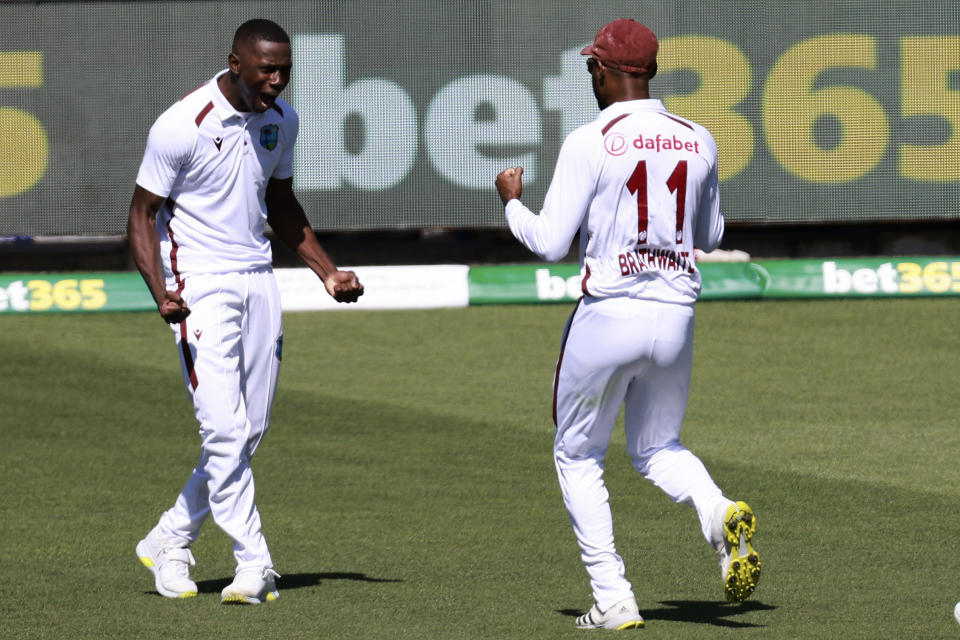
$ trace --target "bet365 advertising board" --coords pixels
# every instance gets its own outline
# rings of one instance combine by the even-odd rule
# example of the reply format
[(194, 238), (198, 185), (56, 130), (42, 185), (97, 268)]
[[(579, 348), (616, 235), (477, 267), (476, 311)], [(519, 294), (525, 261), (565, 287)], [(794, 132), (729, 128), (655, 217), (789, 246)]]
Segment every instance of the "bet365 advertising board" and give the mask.
[[(582, 276), (576, 264), (527, 264), (490, 266), (440, 265), (385, 267), (352, 267), (367, 289), (357, 304), (337, 305), (328, 296), (317, 278), (309, 269), (276, 269), (283, 311), (401, 309), (416, 309), (492, 304), (570, 302), (580, 297)], [(942, 258), (783, 260), (699, 264), (703, 279), (702, 300), (881, 297), (960, 296), (960, 257)], [(43, 274), (0, 274), (0, 314), (155, 310), (155, 305), (138, 273)]]
[[(701, 300), (813, 298), (960, 296), (960, 258), (927, 258), (798, 260), (760, 260), (751, 262), (705, 263), (698, 265), (702, 275)], [(495, 304), (573, 301), (581, 296), (582, 275), (576, 264), (553, 265), (505, 265), (472, 267), (469, 274), (470, 304)]]
[(249, 17), (271, 17), (291, 34), (294, 63), (291, 83), (284, 95), (301, 115), (294, 184), (316, 230), (501, 227), (504, 215), (492, 183), (499, 169), (520, 164), (525, 168), (524, 200), (534, 209), (541, 205), (563, 137), (598, 114), (580, 49), (611, 19), (630, 16), (650, 25), (660, 36), (659, 72), (651, 89), (670, 109), (711, 128), (719, 146), (722, 199), (727, 221), (756, 224), (958, 219), (960, 196), (960, 5), (954, 0), (887, 0), (880, 2), (665, 0), (646, 2), (561, 0), (231, 1), (0, 2), (0, 235), (121, 235), (148, 129), (158, 113), (225, 67), (234, 28)]

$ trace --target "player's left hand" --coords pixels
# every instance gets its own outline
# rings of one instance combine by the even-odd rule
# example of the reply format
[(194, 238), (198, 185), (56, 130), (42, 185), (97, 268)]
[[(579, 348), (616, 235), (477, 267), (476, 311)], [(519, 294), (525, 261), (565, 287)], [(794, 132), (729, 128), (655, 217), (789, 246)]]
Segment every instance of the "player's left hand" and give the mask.
[(330, 296), (334, 298), (337, 302), (356, 302), (359, 297), (364, 294), (364, 288), (357, 278), (353, 271), (342, 271), (338, 270), (328, 275), (324, 281), (325, 288)]
[(495, 182), (496, 186), (504, 205), (513, 199), (519, 199), (522, 192), (522, 178), (523, 168), (518, 166), (514, 168), (507, 168), (498, 175)]

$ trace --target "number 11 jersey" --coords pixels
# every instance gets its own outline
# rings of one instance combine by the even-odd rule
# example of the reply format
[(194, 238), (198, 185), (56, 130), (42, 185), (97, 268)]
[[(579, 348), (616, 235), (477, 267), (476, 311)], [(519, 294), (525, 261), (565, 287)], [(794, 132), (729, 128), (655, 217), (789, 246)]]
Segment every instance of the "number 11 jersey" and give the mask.
[(700, 293), (701, 277), (694, 259), (694, 248), (712, 252), (721, 242), (725, 224), (720, 211), (716, 145), (711, 134), (701, 125), (667, 112), (659, 99), (617, 102), (605, 108), (595, 120), (576, 129), (565, 139), (540, 215), (534, 214), (517, 200), (510, 200), (505, 209), (510, 230), (529, 250), (552, 262), (565, 256), (579, 228), (582, 287), (584, 295), (600, 298), (621, 296), (692, 305)]

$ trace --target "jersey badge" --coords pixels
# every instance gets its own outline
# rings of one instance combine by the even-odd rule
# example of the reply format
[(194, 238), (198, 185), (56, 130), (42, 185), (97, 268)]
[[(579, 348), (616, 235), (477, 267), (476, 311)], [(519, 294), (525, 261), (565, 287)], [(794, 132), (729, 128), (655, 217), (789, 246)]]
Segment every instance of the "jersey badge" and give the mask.
[(260, 130), (260, 142), (261, 146), (270, 151), (276, 148), (278, 141), (278, 133), (279, 127), (275, 124), (271, 124), (269, 125), (264, 125)]
[(607, 135), (604, 139), (604, 147), (607, 153), (613, 156), (619, 156), (624, 154), (628, 150), (628, 145), (623, 135), (617, 132), (614, 132)]
[(214, 137), (213, 141), (215, 145), (219, 152), (221, 149), (223, 138), (221, 137)]

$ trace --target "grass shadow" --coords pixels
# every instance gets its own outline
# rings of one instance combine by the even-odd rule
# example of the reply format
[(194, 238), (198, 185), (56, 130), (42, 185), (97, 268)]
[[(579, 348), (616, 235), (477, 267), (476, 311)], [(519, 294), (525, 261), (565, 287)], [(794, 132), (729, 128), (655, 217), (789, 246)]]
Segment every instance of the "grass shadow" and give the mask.
[[(756, 611), (774, 611), (777, 607), (757, 601), (749, 601), (737, 604), (712, 601), (661, 601), (662, 608), (655, 609), (639, 610), (645, 621), (657, 620), (706, 624), (720, 627), (739, 628), (762, 628), (766, 626), (727, 619), (733, 616)], [(556, 612), (571, 617), (576, 617), (586, 612), (581, 610), (569, 609), (561, 609)]]
[[(405, 580), (372, 577), (360, 572), (325, 572), (323, 573), (307, 573), (285, 574), (277, 580), (277, 588), (281, 590), (294, 589), (317, 586), (324, 580), (347, 580), (363, 582), (384, 583), (399, 583)], [(197, 581), (198, 593), (218, 593), (231, 582), (232, 578)]]

